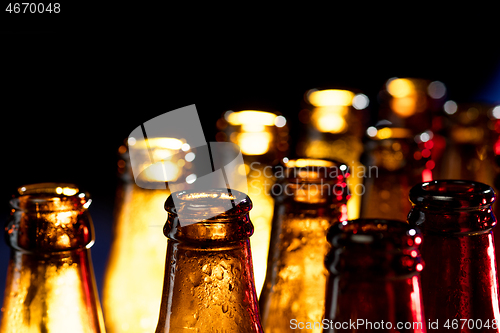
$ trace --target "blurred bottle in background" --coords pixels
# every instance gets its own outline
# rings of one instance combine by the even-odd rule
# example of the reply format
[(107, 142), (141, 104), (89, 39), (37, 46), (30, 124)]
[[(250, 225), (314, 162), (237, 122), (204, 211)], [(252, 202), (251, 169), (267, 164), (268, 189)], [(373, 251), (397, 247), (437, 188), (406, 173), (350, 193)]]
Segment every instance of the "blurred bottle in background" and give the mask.
[(347, 203), (349, 219), (359, 218), (363, 179), (365, 170), (359, 159), (363, 151), (362, 139), (369, 122), (369, 113), (368, 109), (369, 101), (367, 96), (354, 90), (340, 89), (309, 89), (304, 96), (303, 108), (299, 114), (299, 119), (303, 125), (303, 129), (300, 134), (300, 140), (297, 145), (296, 152), (298, 157), (333, 159), (348, 165), (351, 172), (351, 176), (348, 181), (351, 192), (351, 197)]
[(429, 181), (436, 177), (436, 165), (440, 163), (446, 144), (443, 134), (443, 122), (441, 110), (446, 96), (446, 86), (441, 82), (415, 78), (390, 78), (378, 95), (380, 106), (376, 125), (368, 127), (365, 138), (365, 153), (362, 157), (362, 161), (368, 170), (375, 169), (379, 174), (373, 172), (365, 177), (365, 192), (362, 199), (361, 217), (366, 218), (385, 218), (405, 220), (408, 210), (411, 206), (406, 197), (411, 187), (422, 181)]
[(253, 260), (253, 265), (256, 288), (259, 297), (265, 278), (271, 231), (271, 223), (273, 215), (274, 200), (270, 194), (271, 188), (275, 180), (271, 167), (286, 157), (289, 150), (289, 131), (286, 118), (274, 112), (251, 110), (243, 110), (241, 111), (227, 111), (217, 122), (217, 127), (219, 131), (216, 136), (216, 140), (220, 142), (229, 141), (237, 144), (240, 148), (245, 164), (239, 172), (247, 177), (248, 195), (254, 204), (254, 208), (249, 212), (254, 228), (254, 236), (250, 238)]
[(124, 145), (119, 147), (120, 158), (118, 162), (118, 170), (121, 181), (117, 189), (114, 220), (114, 235), (104, 281), (103, 296), (103, 306), (107, 330), (112, 333), (138, 332), (152, 332), (156, 328), (161, 298), (167, 241), (162, 234), (163, 224), (167, 217), (163, 204), (170, 194), (169, 190), (165, 188), (165, 173), (152, 169), (145, 169), (143, 178), (153, 184), (158, 184), (157, 189), (144, 189), (134, 184), (128, 151), (133, 148), (138, 156), (144, 155), (144, 169), (149, 164), (149, 152), (153, 154), (154, 160), (163, 161), (164, 167), (169, 169), (170, 180), (175, 181), (192, 167), (191, 162), (195, 157), (188, 143), (180, 139), (164, 137), (146, 140), (129, 139)]

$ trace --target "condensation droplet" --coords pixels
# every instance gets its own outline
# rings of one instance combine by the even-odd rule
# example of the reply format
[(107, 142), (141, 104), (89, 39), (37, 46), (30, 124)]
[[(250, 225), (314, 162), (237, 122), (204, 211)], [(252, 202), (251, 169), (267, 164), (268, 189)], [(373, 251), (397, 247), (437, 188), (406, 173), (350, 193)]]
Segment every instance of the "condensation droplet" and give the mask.
[(222, 280), (224, 275), (224, 272), (222, 268), (223, 267), (217, 266), (214, 269), (214, 275), (218, 280)]
[(193, 271), (193, 272), (189, 274), (189, 280), (195, 287), (199, 285), (202, 277), (200, 272), (198, 271)]
[(223, 268), (227, 270), (229, 269), (229, 265), (223, 260), (222, 261), (221, 259), (220, 264)]
[(202, 270), (204, 273), (210, 275), (211, 271), (211, 268), (209, 264), (205, 264), (204, 266), (203, 264)]
[(296, 250), (301, 247), (302, 244), (300, 240), (296, 238), (295, 237), (289, 246), (288, 245), (287, 251), (290, 252)]

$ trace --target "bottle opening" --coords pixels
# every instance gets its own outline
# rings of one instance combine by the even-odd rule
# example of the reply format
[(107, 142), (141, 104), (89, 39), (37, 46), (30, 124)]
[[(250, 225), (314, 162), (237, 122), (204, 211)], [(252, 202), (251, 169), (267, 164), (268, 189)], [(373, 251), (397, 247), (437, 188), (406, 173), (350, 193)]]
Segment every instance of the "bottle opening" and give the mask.
[(353, 246), (360, 244), (368, 245), (374, 249), (397, 250), (409, 249), (420, 246), (422, 240), (422, 236), (420, 231), (406, 223), (396, 220), (362, 219), (341, 222), (334, 225), (329, 229), (328, 238), (334, 247)]
[(208, 219), (222, 217), (237, 216), (248, 213), (252, 207), (252, 203), (249, 197), (244, 193), (235, 190), (225, 189), (213, 189), (205, 191), (187, 190), (173, 193), (167, 200), (165, 204), (166, 211), (171, 214), (178, 215), (183, 224), (186, 219), (193, 220), (197, 222)]
[(454, 209), (480, 207), (486, 205), (490, 205), (495, 201), (496, 197), (494, 190), (489, 186), (485, 184), (477, 182), (464, 180), (436, 180), (434, 181), (421, 183), (413, 187), (410, 192), (410, 201), (415, 205), (423, 205), (429, 208), (452, 208)]
[(65, 183), (41, 183), (35, 184), (25, 185), (17, 188), (17, 194), (10, 201), (11, 208), (24, 210), (51, 211), (76, 210), (87, 209), (90, 205), (92, 201), (88, 193), (80, 191), (77, 185)]
[(411, 276), (422, 271), (425, 266), (420, 254), (419, 247), (422, 242), (422, 235), (419, 229), (415, 228), (404, 222), (395, 220), (361, 219), (334, 224), (328, 231), (328, 240), (332, 245), (332, 249), (327, 256), (325, 262), (327, 268), (334, 274), (350, 273), (350, 278), (363, 280), (375, 277), (383, 278)]

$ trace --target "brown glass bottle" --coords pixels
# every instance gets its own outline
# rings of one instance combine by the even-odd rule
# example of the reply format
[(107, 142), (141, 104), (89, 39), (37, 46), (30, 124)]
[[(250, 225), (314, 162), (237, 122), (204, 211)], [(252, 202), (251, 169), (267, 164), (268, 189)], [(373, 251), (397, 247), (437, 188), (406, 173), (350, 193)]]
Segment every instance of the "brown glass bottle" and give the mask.
[(72, 184), (43, 183), (19, 187), (18, 194), (10, 202), (12, 210), (6, 229), (6, 240), (12, 250), (8, 269), (2, 320), (0, 332), (10, 333), (19, 332), (44, 332), (48, 333), (61, 332), (84, 333), (105, 332), (102, 315), (95, 284), (90, 255), (90, 248), (94, 241), (93, 226), (87, 209), (91, 201), (87, 193), (81, 192)]
[[(325, 297), (325, 291), (328, 272), (324, 265), (324, 258), (330, 248), (325, 236), (329, 227), (335, 223), (347, 219), (346, 201), (348, 197), (346, 179), (349, 175), (347, 165), (325, 160), (291, 160), (280, 168), (276, 167), (275, 174), (278, 179), (271, 193), (275, 196), (275, 206), (266, 279), (260, 299), (260, 306), (263, 326), (266, 332), (290, 332), (290, 320), (294, 319), (300, 322), (323, 320)], [(312, 330), (296, 330), (300, 332), (307, 332)]]
[(483, 332), (499, 332), (500, 320), (498, 297), (498, 286), (492, 229), (497, 222), (490, 205), (495, 201), (495, 193), (490, 186), (478, 182), (458, 180), (437, 180), (417, 185), (410, 190), (410, 197), (413, 207), (408, 216), (409, 225), (422, 229), (424, 240), (421, 250), (422, 256), (426, 263), (426, 268), (422, 274), (422, 288), (426, 318), (429, 322), (438, 322), (439, 331), (464, 332), (478, 331)]
[[(164, 204), (169, 214), (164, 229), (164, 233), (168, 239), (164, 284), (157, 333), (173, 332), (262, 332), (255, 289), (249, 239), (253, 232), (253, 227), (248, 215), (252, 205), (250, 199), (243, 193), (236, 191), (229, 193), (224, 189), (201, 192), (185, 191), (173, 193)], [(233, 208), (213, 218), (211, 212), (218, 211), (227, 204), (228, 199), (234, 204)], [(182, 223), (178, 218), (182, 215)]]
[(331, 273), (328, 282), (325, 309), (325, 319), (322, 323), (323, 332), (426, 332), (426, 324), (423, 312), (419, 273), (424, 268), (418, 248), (422, 240), (421, 233), (404, 222), (392, 220), (360, 219), (337, 224), (331, 227), (328, 233), (328, 241), (333, 245), (324, 263)]

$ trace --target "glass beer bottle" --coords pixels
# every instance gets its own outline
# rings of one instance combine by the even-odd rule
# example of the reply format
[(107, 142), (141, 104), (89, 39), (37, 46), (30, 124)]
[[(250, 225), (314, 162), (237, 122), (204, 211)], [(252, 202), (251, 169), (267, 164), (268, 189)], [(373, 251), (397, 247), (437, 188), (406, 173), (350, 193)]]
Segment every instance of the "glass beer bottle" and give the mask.
[(439, 330), (459, 332), (479, 331), (484, 332), (500, 332), (499, 324), (500, 318), (498, 298), (498, 286), (493, 235), (492, 230), (496, 222), (491, 206), (495, 199), (495, 193), (490, 186), (478, 182), (459, 180), (438, 180), (419, 184), (410, 190), (410, 197), (413, 207), (408, 216), (409, 225), (421, 228), (424, 240), (420, 253), (426, 262), (426, 268), (422, 274), (422, 290), (426, 317), (432, 323), (437, 322)]
[[(169, 214), (164, 229), (164, 233), (168, 239), (164, 284), (158, 323), (156, 333), (175, 332), (263, 332), (259, 318), (257, 298), (255, 289), (249, 239), (253, 232), (253, 226), (248, 215), (252, 205), (250, 198), (241, 192), (220, 189), (199, 192), (193, 190), (172, 193), (164, 205)], [(233, 206), (230, 210), (223, 209), (230, 200)], [(214, 211), (226, 211), (212, 217)]]
[(325, 311), (325, 319), (322, 323), (323, 332), (426, 332), (426, 324), (423, 311), (419, 273), (424, 268), (418, 248), (422, 240), (420, 232), (406, 223), (394, 220), (360, 219), (337, 224), (331, 227), (328, 233), (328, 239), (332, 247), (324, 262), (330, 273), (327, 289)]
[[(325, 291), (328, 274), (324, 264), (324, 258), (330, 248), (326, 238), (327, 229), (333, 224), (347, 219), (346, 202), (348, 198), (346, 179), (349, 175), (347, 165), (325, 160), (300, 159), (288, 161), (282, 168), (276, 167), (275, 173), (278, 180), (271, 192), (275, 197), (275, 213), (273, 221), (269, 258), (266, 279), (260, 299), (260, 307), (263, 326), (267, 333), (290, 332), (290, 320), (294, 319), (300, 322), (321, 321), (324, 315)], [(312, 330), (298, 330), (302, 332), (307, 332)]]
[(70, 184), (43, 183), (20, 187), (17, 195), (10, 202), (12, 210), (6, 229), (6, 240), (12, 250), (7, 273), (5, 296), (3, 308), (3, 317), (0, 329), (1, 333), (30, 332), (63, 333), (67, 332), (78, 333), (105, 332), (103, 319), (96, 289), (90, 255), (90, 248), (94, 241), (93, 225), (87, 209), (91, 202), (87, 193), (79, 191), (77, 187)]

